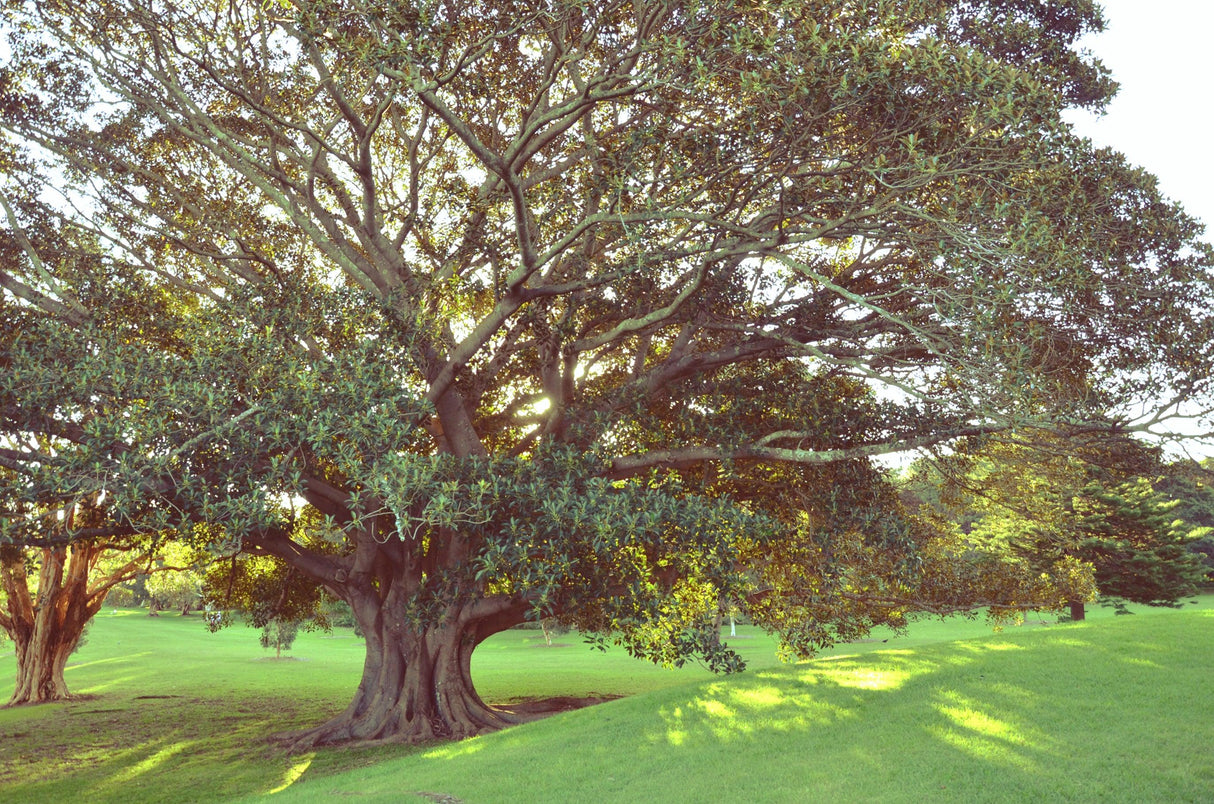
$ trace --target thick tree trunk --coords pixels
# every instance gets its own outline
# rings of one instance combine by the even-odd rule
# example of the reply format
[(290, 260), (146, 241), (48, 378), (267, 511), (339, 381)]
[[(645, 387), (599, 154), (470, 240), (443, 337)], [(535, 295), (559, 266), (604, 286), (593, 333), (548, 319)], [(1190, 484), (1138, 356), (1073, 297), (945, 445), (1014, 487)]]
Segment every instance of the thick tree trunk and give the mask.
[(340, 715), (313, 729), (279, 736), (293, 750), (350, 742), (417, 742), (445, 739), (460, 739), (521, 722), (526, 718), (490, 707), (477, 694), (471, 676), (471, 656), (476, 646), (487, 637), (522, 620), (521, 608), (482, 617), (486, 602), (452, 604), (430, 625), (411, 624), (401, 605), (392, 606), (390, 601), (379, 606), (370, 601), (352, 605), (366, 639), (366, 654), (362, 680), (348, 708)]
[(1085, 603), (1081, 602), (1071, 601), (1069, 604), (1071, 619), (1075, 621), (1081, 621), (1085, 620)]
[(25, 643), (17, 645), (17, 673), (15, 690), (8, 705), (50, 702), (67, 699), (71, 697), (65, 681), (64, 672), (68, 658), (75, 649), (81, 635), (82, 628), (74, 633), (46, 633), (52, 629), (43, 628), (36, 630)]
[[(468, 576), (478, 537), (452, 529), (436, 528), (423, 540), (416, 533), (401, 535), (397, 520), (375, 516), (353, 535), (354, 553), (336, 560), (306, 549), (281, 532), (270, 531), (261, 535), (255, 549), (278, 557), (318, 581), (349, 604), (367, 643), (362, 679), (348, 708), (338, 716), (315, 728), (278, 737), (292, 750), (305, 750), (315, 746), (357, 742), (415, 742), (462, 738), (495, 730), (529, 718), (488, 706), (476, 692), (471, 675), (472, 651), (487, 637), (523, 622), (528, 606), (521, 600), (487, 594), (483, 587)], [(311, 484), (309, 499), (321, 511), (342, 519), (349, 515), (341, 505), (341, 492), (317, 480)], [(484, 454), (473, 434), (460, 436), (461, 428), (445, 427), (444, 446), (460, 441), (458, 454)], [(442, 398), (435, 404), (441, 414), (447, 408), (456, 421), (463, 415), (462, 407)]]
[(71, 698), (63, 675), (67, 661), (79, 642), (86, 625), (102, 604), (105, 595), (88, 590), (88, 576), (99, 549), (88, 544), (68, 548), (46, 549), (40, 551), (40, 565), (36, 590), (32, 595), (27, 578), (24, 555), (13, 547), (0, 556), (0, 580), (3, 584), (7, 600), (6, 610), (0, 613), (0, 622), (16, 644), (17, 664), (16, 686), (8, 705), (50, 702)]

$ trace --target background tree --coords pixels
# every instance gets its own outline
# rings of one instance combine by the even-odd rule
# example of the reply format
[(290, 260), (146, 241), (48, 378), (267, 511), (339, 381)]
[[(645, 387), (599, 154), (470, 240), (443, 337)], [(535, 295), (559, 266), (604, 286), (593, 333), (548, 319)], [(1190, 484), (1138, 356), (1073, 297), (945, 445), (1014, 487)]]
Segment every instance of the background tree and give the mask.
[[(1178, 503), (1152, 487), (1164, 467), (1159, 463), (1158, 452), (1124, 439), (1089, 440), (1080, 448), (1064, 453), (1059, 443), (1051, 455), (1012, 444), (990, 444), (953, 462), (965, 466), (964, 475), (953, 477), (953, 495), (960, 498), (961, 506), (981, 515), (967, 532), (971, 541), (1001, 545), (1041, 569), (1067, 555), (1091, 565), (1099, 595), (1121, 607), (1121, 599), (1149, 605), (1176, 605), (1181, 598), (1193, 594), (1206, 573), (1199, 556), (1188, 547), (1209, 531), (1195, 528), (1174, 516)], [(1070, 601), (1071, 618), (1084, 620), (1084, 600)]]
[(1152, 605), (1179, 607), (1181, 598), (1195, 594), (1206, 573), (1199, 555), (1189, 547), (1209, 530), (1194, 531), (1174, 516), (1176, 503), (1155, 490), (1147, 478), (1139, 478), (1109, 489), (1090, 484), (1074, 502), (1080, 540), (1077, 555), (1091, 562), (1096, 570), (1096, 583), (1105, 597)]
[[(510, 721), (478, 698), (469, 675), (472, 650), (489, 635), (526, 619), (554, 616), (616, 637), (641, 657), (735, 664), (704, 632), (705, 614), (723, 598), (747, 602), (800, 651), (921, 605), (1040, 602), (1047, 590), (983, 584), (958, 553), (895, 512), (873, 535), (858, 527), (814, 529), (814, 505), (783, 518), (755, 492), (732, 500), (705, 467), (729, 476), (787, 463), (821, 470), (822, 483), (847, 482), (871, 456), (1032, 425), (1056, 433), (1161, 429), (1182, 401), (1203, 399), (1210, 381), (1210, 253), (1195, 222), (1160, 196), (1150, 176), (1073, 135), (1060, 117), (1065, 107), (1105, 103), (1113, 85), (1073, 44), (1102, 21), (1089, 1), (767, 2), (419, 2), (390, 6), (358, 0), (301, 0), (284, 4), (5, 3), (12, 61), (0, 74), (4, 214), (0, 397), (6, 498), (58, 505), (107, 487), (106, 528), (179, 529), (184, 539), (276, 558), (349, 604), (367, 638), (364, 677), (347, 712), (299, 737), (297, 744), (467, 735)], [(283, 499), (304, 498), (341, 535), (330, 550), (310, 547), (284, 517)], [(2, 535), (22, 542), (38, 537), (16, 521)], [(1138, 415), (1146, 399), (1163, 398), (1159, 411)]]
[(275, 659), (281, 659), (282, 650), (290, 650), (299, 631), (299, 623), (275, 618), (268, 621), (263, 628), (259, 639), (262, 647), (268, 649), (273, 648), (276, 653)]
[(71, 698), (63, 673), (69, 656), (77, 649), (92, 617), (101, 609), (111, 589), (141, 574), (152, 572), (171, 573), (180, 568), (155, 560), (162, 546), (151, 540), (82, 539), (58, 546), (25, 549), (9, 544), (0, 545), (0, 627), (14, 642), (17, 658), (16, 684), (8, 705), (49, 702)]
[[(238, 553), (210, 565), (201, 585), (203, 597), (210, 611), (221, 613), (214, 627), (230, 624), (230, 612), (240, 612), (251, 626), (263, 629), (264, 634), (281, 634), (292, 639), (299, 627), (329, 630), (334, 610), (331, 604), (338, 601), (311, 578), (288, 563), (274, 556)], [(292, 522), (295, 541), (316, 552), (334, 554), (342, 533), (321, 521), (314, 509), (307, 508)]]
[(1177, 503), (1172, 513), (1191, 529), (1196, 529), (1201, 533), (1200, 537), (1188, 545), (1190, 550), (1201, 555), (1206, 568), (1206, 577), (1202, 583), (1207, 586), (1214, 584), (1214, 488), (1210, 487), (1214, 479), (1210, 474), (1214, 466), (1214, 460), (1207, 458), (1200, 462), (1185, 460), (1169, 463), (1165, 468), (1165, 473), (1156, 486), (1157, 490)]
[[(146, 576), (145, 588), (148, 594), (149, 615), (163, 609), (174, 609), (184, 616), (202, 603), (204, 572), (197, 555), (191, 549), (180, 544), (171, 544), (162, 549), (151, 565), (152, 574)], [(176, 565), (180, 569), (170, 572), (155, 572), (168, 565)]]

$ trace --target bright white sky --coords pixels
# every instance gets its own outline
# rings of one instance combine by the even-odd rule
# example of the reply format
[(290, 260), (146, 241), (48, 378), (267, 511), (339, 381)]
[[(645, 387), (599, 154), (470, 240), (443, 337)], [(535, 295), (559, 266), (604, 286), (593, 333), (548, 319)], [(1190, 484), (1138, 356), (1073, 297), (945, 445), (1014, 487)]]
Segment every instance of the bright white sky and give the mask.
[[(1108, 66), (1121, 88), (1102, 118), (1086, 114), (1069, 116), (1079, 133), (1099, 144), (1115, 148), (1159, 178), (1162, 191), (1207, 225), (1205, 240), (1214, 242), (1214, 124), (1209, 82), (1214, 78), (1214, 54), (1209, 32), (1214, 29), (1214, 1), (1205, 0), (1103, 0), (1106, 31), (1081, 42)], [(1202, 457), (1214, 454), (1213, 445), (1188, 443), (1191, 456)]]
[(1162, 191), (1207, 225), (1206, 240), (1214, 240), (1214, 109), (1211, 105), (1210, 83), (1214, 78), (1214, 44), (1210, 38), (1214, 25), (1214, 1), (1199, 0), (1101, 0), (1105, 10), (1106, 32), (1086, 39), (1082, 44), (1102, 60), (1122, 87), (1102, 119), (1085, 114), (1070, 117), (1078, 132), (1093, 139), (1097, 144), (1111, 146), (1158, 177)]

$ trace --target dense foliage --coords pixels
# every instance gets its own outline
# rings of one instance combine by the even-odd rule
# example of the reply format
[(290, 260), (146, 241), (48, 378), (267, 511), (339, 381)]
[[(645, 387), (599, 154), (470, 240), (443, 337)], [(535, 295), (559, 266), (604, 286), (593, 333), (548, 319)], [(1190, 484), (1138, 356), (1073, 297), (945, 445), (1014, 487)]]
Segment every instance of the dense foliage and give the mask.
[(1214, 461), (1208, 458), (1199, 462), (1191, 460), (1179, 461), (1168, 466), (1168, 470), (1155, 486), (1159, 491), (1177, 503), (1173, 512), (1175, 517), (1200, 533), (1200, 537), (1189, 545), (1189, 549), (1201, 556), (1206, 569), (1205, 586), (1214, 585), (1214, 490), (1210, 487), (1214, 479)]
[[(1194, 594), (1207, 575), (1201, 553), (1194, 547), (1211, 529), (1193, 523), (1192, 500), (1186, 517), (1181, 516), (1182, 500), (1171, 498), (1165, 489), (1178, 489), (1179, 467), (1161, 464), (1158, 452), (1130, 439), (1106, 437), (1066, 445), (1072, 449), (1066, 453), (1056, 441), (1048, 452), (1027, 449), (1023, 444), (991, 442), (955, 452), (946, 459), (918, 468), (923, 483), (934, 477), (940, 495), (933, 508), (947, 520), (955, 522), (970, 543), (1014, 555), (1044, 570), (1066, 555), (1092, 567), (1093, 580), (1102, 599), (1124, 611), (1124, 601), (1175, 607), (1183, 597)], [(1084, 618), (1084, 599), (1071, 601), (1072, 618)]]
[[(869, 457), (1032, 425), (1058, 435), (1165, 427), (1176, 403), (1203, 398), (1210, 380), (1210, 253), (1195, 222), (1159, 195), (1152, 177), (1070, 133), (1060, 114), (1072, 105), (1101, 106), (1113, 83), (1074, 43), (1102, 23), (1092, 2), (1018, 0), (582, 2), (301, 0), (267, 3), (5, 2), (11, 62), (0, 71), (0, 195), (6, 222), (0, 242), (0, 457), (4, 506), (38, 505), (46, 518), (0, 517), (3, 539), (46, 544), (90, 536), (55, 517), (85, 499), (105, 510), (99, 534), (177, 530), (182, 540), (274, 558), (350, 604), (368, 640), (366, 675), (349, 710), (302, 742), (466, 734), (506, 722), (473, 692), (469, 656), (484, 637), (526, 619), (553, 616), (620, 639), (638, 655), (673, 662), (695, 654), (722, 668), (736, 663), (704, 627), (723, 603), (741, 605), (800, 652), (916, 610), (1055, 602), (1077, 574), (1065, 563), (1052, 578), (967, 553), (901, 511)], [(300, 499), (325, 518), (326, 547), (301, 541), (290, 513)], [(1163, 413), (1140, 414), (1149, 399), (1165, 399)]]

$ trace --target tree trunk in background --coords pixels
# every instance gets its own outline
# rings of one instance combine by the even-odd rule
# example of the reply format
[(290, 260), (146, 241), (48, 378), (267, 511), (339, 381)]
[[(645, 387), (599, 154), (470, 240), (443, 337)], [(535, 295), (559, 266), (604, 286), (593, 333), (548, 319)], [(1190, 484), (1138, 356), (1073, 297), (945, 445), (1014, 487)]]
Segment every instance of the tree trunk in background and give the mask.
[(0, 624), (16, 644), (17, 666), (16, 686), (8, 705), (49, 702), (71, 698), (64, 677), (64, 671), (68, 658), (76, 648), (87, 624), (103, 603), (105, 590), (90, 592), (88, 587), (89, 573), (103, 549), (93, 544), (83, 543), (67, 547), (41, 549), (36, 591), (31, 593), (24, 552), (19, 548), (8, 546), (0, 549), (0, 578), (7, 600), (6, 610), (0, 612)]
[(15, 689), (8, 705), (14, 705), (65, 700), (71, 697), (64, 678), (64, 672), (68, 658), (75, 649), (81, 633), (51, 633), (50, 629), (40, 628), (35, 630), (31, 638), (17, 644), (17, 672)]
[(1085, 603), (1073, 601), (1069, 603), (1071, 619), (1075, 621), (1081, 621), (1085, 620)]

